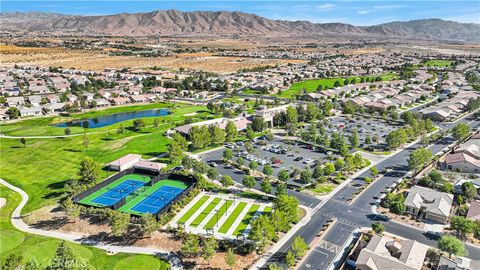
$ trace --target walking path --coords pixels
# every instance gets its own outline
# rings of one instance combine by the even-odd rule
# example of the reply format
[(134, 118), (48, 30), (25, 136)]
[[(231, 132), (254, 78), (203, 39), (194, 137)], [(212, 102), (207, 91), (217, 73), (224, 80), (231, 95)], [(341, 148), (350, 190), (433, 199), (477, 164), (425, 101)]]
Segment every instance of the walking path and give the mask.
[(0, 179), (0, 183), (10, 189), (20, 194), (22, 199), (19, 205), (14, 210), (11, 218), (11, 222), (14, 227), (22, 232), (65, 240), (79, 244), (90, 246), (102, 249), (111, 252), (116, 253), (120, 252), (125, 253), (144, 254), (158, 256), (167, 259), (171, 266), (171, 269), (183, 269), (180, 259), (168, 251), (152, 248), (129, 246), (121, 246), (113, 245), (91, 240), (85, 240), (85, 236), (76, 234), (69, 234), (60, 232), (35, 229), (32, 228), (21, 219), (21, 211), (26, 204), (29, 198), (27, 193), (21, 189), (9, 183), (2, 179)]

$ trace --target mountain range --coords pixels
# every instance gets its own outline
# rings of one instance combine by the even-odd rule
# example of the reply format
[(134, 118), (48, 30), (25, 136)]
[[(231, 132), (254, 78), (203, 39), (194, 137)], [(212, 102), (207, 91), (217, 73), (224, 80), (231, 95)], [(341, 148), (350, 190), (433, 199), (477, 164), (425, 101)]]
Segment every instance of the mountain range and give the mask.
[(250, 36), (277, 37), (306, 37), (333, 36), (337, 35), (348, 36), (389, 37), (438, 40), (480, 41), (480, 24), (455, 22), (438, 19), (425, 19), (402, 22), (398, 21), (370, 26), (358, 26), (342, 23), (314, 23), (307, 21), (272, 20), (261, 16), (241, 12), (211, 11), (184, 12), (176, 10), (160, 10), (146, 13), (125, 13), (112, 15), (92, 16), (66, 15), (53, 13), (33, 12), (23, 13), (19, 12), (7, 13), (0, 13), (1, 31), (8, 31), (49, 32), (84, 35), (142, 36), (160, 35), (177, 36)]

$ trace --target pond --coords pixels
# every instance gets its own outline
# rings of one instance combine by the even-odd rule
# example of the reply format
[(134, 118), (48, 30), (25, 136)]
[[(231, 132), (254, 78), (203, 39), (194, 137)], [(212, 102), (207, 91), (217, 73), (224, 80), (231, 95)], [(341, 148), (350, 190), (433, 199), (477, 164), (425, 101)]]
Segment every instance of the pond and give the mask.
[(66, 122), (56, 124), (53, 126), (60, 127), (75, 127), (94, 128), (98, 128), (103, 127), (127, 120), (139, 118), (154, 117), (165, 116), (169, 114), (169, 109), (152, 109), (150, 110), (146, 110), (130, 112), (125, 112), (112, 114), (98, 117), (94, 118), (82, 119)]

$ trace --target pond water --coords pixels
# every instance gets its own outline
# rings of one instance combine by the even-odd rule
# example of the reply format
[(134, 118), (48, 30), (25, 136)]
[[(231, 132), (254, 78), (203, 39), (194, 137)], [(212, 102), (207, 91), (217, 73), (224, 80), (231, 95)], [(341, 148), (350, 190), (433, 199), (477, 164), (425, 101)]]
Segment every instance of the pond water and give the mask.
[(59, 127), (75, 127), (94, 128), (98, 128), (103, 127), (127, 120), (138, 118), (154, 117), (165, 116), (169, 114), (169, 109), (152, 109), (150, 110), (146, 110), (131, 112), (126, 112), (118, 113), (92, 118), (81, 119), (72, 121), (55, 124), (54, 126)]

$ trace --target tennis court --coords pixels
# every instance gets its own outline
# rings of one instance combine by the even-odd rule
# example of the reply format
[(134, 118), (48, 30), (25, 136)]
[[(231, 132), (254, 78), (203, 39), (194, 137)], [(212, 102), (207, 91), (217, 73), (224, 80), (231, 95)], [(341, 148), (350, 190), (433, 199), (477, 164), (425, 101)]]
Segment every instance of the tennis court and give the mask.
[(93, 200), (94, 203), (101, 204), (107, 206), (108, 206), (112, 205), (116, 203), (127, 196), (134, 191), (144, 185), (144, 183), (139, 181), (131, 180), (126, 180), (128, 181), (123, 182), (114, 188), (107, 191), (98, 197)]
[(98, 190), (80, 201), (83, 204), (101, 207), (107, 206), (111, 206), (115, 204), (124, 198), (133, 193), (140, 188), (150, 181), (150, 178), (146, 176), (135, 174), (129, 174), (122, 177), (110, 184), (105, 187)]
[(119, 208), (119, 211), (137, 215), (156, 214), (167, 206), (188, 188), (188, 184), (178, 180), (165, 179), (159, 181), (152, 186), (147, 185), (138, 189), (126, 198), (126, 204)]
[(151, 194), (139, 203), (132, 208), (132, 210), (137, 212), (155, 214), (157, 213), (177, 197), (182, 193), (184, 189), (168, 186), (162, 186), (162, 187), (152, 194)]

